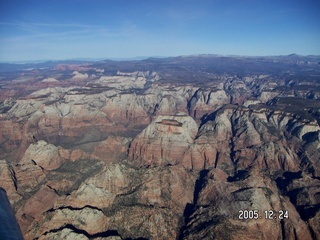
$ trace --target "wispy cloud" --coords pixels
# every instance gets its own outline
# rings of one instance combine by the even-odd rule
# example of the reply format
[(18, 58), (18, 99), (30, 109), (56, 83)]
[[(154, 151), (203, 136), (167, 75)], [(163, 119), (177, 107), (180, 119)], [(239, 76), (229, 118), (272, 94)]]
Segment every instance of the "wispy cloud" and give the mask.
[(20, 27), (32, 26), (33, 27), (49, 27), (54, 28), (58, 27), (59, 28), (63, 27), (68, 28), (93, 28), (102, 27), (102, 25), (94, 25), (84, 24), (66, 23), (48, 23), (30, 22), (24, 22), (20, 21), (10, 22), (6, 22), (0, 21), (0, 25), (4, 25)]
[(35, 39), (40, 38), (58, 38), (56, 37), (65, 38), (71, 38), (88, 37), (88, 35), (92, 35), (104, 37), (117, 37), (121, 36), (123, 31), (116, 29), (111, 29), (106, 26), (102, 25), (77, 24), (71, 23), (50, 23), (28, 22), (24, 22), (19, 21), (15, 22), (0, 22), (0, 30), (2, 26), (8, 26), (17, 28), (20, 32), (17, 34), (12, 34), (11, 31), (7, 33), (2, 33), (3, 37), (0, 39), (20, 39), (31, 38)]

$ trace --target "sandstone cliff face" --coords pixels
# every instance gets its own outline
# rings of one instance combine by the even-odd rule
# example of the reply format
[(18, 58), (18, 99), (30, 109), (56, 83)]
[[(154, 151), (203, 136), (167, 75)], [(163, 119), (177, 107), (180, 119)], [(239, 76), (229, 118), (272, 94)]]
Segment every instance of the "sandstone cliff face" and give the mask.
[(129, 157), (133, 160), (133, 164), (139, 166), (150, 166), (173, 165), (181, 164), (183, 156), (193, 142), (197, 132), (197, 125), (191, 117), (187, 116), (181, 116), (177, 115), (175, 116), (159, 116), (144, 130), (132, 141), (129, 152)]
[(148, 72), (142, 73), (144, 72), (124, 73), (118, 72), (118, 76), (102, 76), (97, 80), (94, 82), (101, 85), (111, 87), (116, 87), (121, 89), (142, 88), (143, 88), (147, 81), (147, 77), (152, 77), (152, 81), (156, 79), (156, 76), (153, 75)]
[[(46, 75), (25, 78), (33, 80), (30, 91), (19, 97), (14, 91), (9, 94), (6, 90), (1, 97), (10, 95), (10, 99), (0, 102), (0, 175), (1, 179), (0, 186), (6, 189), (24, 235), (25, 239), (248, 239), (317, 239), (320, 235), (319, 223), (320, 149), (319, 108), (316, 91), (312, 98), (308, 90), (301, 89), (297, 82), (268, 74), (253, 74), (246, 76), (203, 73), (204, 82), (186, 74), (177, 75), (166, 72), (159, 74), (154, 71), (120, 71), (101, 66), (79, 65), (61, 65), (56, 68), (68, 70), (70, 75), (55, 75), (58, 81), (48, 82), (42, 79), (51, 79)], [(259, 210), (259, 219), (240, 219), (240, 210)], [(267, 219), (265, 211), (274, 210), (278, 219)], [(288, 217), (279, 218), (279, 210), (288, 211)], [(296, 88), (287, 90), (283, 86), (292, 87)]]
[[(267, 169), (271, 172), (281, 169), (285, 171), (297, 172), (300, 169), (301, 161), (298, 153), (293, 150), (300, 146), (297, 142), (307, 134), (318, 134), (319, 126), (313, 125), (310, 127), (302, 121), (286, 115), (282, 112), (283, 117), (273, 116), (278, 114), (266, 110), (258, 112), (248, 108), (239, 108), (235, 106), (230, 106), (221, 109), (208, 116), (206, 122), (200, 128), (198, 133), (197, 126), (191, 118), (186, 116), (158, 116), (142, 133), (137, 136), (131, 144), (129, 152), (129, 157), (139, 166), (155, 166), (168, 164), (172, 165), (181, 164), (187, 168), (192, 168), (192, 166), (199, 165), (198, 170), (205, 168), (220, 166), (231, 173), (236, 165), (237, 169), (243, 170), (252, 167), (263, 169)], [(295, 141), (288, 142), (286, 134), (290, 134)], [(318, 138), (317, 137), (311, 145), (316, 146), (315, 150), (317, 151)], [(194, 123), (191, 126), (186, 124), (190, 121)], [(317, 155), (311, 159), (316, 161)]]
[(219, 90), (212, 91), (212, 89), (204, 90), (200, 89), (195, 92), (195, 93), (188, 104), (189, 106), (190, 115), (195, 118), (200, 118), (205, 114), (210, 113), (216, 109), (217, 109), (217, 107), (230, 102), (230, 97), (227, 96), (224, 90), (219, 89)]
[(61, 165), (62, 161), (61, 157), (59, 155), (59, 151), (57, 147), (52, 144), (49, 144), (42, 140), (35, 144), (31, 144), (28, 148), (23, 158), (21, 159), (20, 164), (27, 164), (30, 162), (41, 167), (42, 169), (47, 170), (52, 170), (57, 168)]
[[(318, 127), (306, 127), (310, 132), (292, 130), (292, 125), (299, 126), (304, 120), (295, 119), (294, 116), (273, 117), (274, 113), (267, 110), (257, 112), (248, 108), (228, 106), (213, 113), (200, 128), (197, 135), (187, 134), (184, 132), (193, 128), (182, 129), (184, 124), (180, 124), (180, 128), (175, 116), (165, 116), (166, 120), (157, 123), (167, 124), (166, 128), (155, 128), (156, 121), (141, 133), (131, 144), (129, 155), (136, 166), (180, 165), (197, 172), (206, 173), (206, 177), (197, 181), (204, 181), (199, 185), (189, 214), (186, 218), (186, 229), (182, 234), (183, 238), (190, 239), (201, 238), (201, 236), (224, 238), (228, 237), (232, 238), (250, 232), (246, 239), (258, 238), (262, 235), (263, 239), (269, 238), (271, 229), (273, 238), (290, 238), (295, 236), (299, 239), (311, 239), (314, 233), (309, 231), (309, 227), (317, 229), (312, 217), (307, 225), (300, 216), (306, 214), (309, 205), (313, 209), (317, 209), (319, 202), (312, 197), (308, 197), (312, 202), (303, 202), (301, 207), (287, 199), (292, 197), (292, 192), (299, 191), (304, 192), (297, 187), (287, 193), (288, 186), (282, 186), (284, 179), (291, 174), (298, 174), (304, 162), (299, 156), (297, 149), (301, 146), (299, 139), (305, 134), (319, 134)], [(241, 209), (259, 209), (261, 217), (267, 209), (286, 210), (292, 215), (288, 221), (281, 220), (275, 221), (263, 218), (254, 222), (241, 220), (237, 218)], [(308, 172), (318, 168), (318, 155), (308, 161)], [(307, 186), (315, 186), (317, 176), (314, 171), (312, 175), (300, 176), (300, 181), (304, 182), (311, 177), (315, 182)], [(308, 151), (319, 153), (318, 146), (318, 136), (313, 141), (313, 149)], [(171, 144), (161, 144), (163, 137), (162, 132), (166, 132), (166, 142)], [(316, 192), (320, 189), (316, 187), (312, 189)], [(282, 196), (278, 191), (284, 191)], [(182, 159), (181, 163), (175, 159)], [(203, 225), (207, 226), (199, 231)], [(194, 136), (193, 140), (188, 137)]]
[[(289, 200), (278, 195), (276, 184), (261, 173), (261, 177), (249, 177), (242, 181), (240, 180), (232, 181), (223, 173), (218, 169), (214, 169), (207, 172), (204, 178), (204, 185), (199, 193), (197, 197), (197, 202), (192, 213), (189, 217), (186, 229), (183, 234), (183, 239), (197, 239), (205, 236), (209, 239), (236, 239), (240, 237), (243, 239), (290, 239), (294, 238), (301, 239), (312, 239), (312, 236), (308, 229), (307, 224), (301, 219), (295, 208)], [(273, 219), (266, 219), (264, 211), (271, 209), (279, 211), (284, 209), (290, 213), (290, 217), (285, 220)], [(241, 210), (247, 210), (249, 209), (258, 209), (260, 218), (253, 220), (249, 220), (241, 219)], [(200, 226), (206, 226), (205, 228)]]
[(30, 225), (25, 236), (27, 239), (37, 237), (44, 238), (62, 235), (64, 231), (72, 230), (76, 237), (84, 233), (86, 237), (105, 236), (121, 236), (122, 238), (138, 238), (144, 235), (144, 238), (165, 239), (173, 239), (177, 237), (178, 231), (181, 224), (181, 218), (186, 204), (192, 202), (194, 181), (194, 175), (190, 174), (182, 167), (178, 166), (166, 168), (162, 167), (158, 167), (150, 169), (141, 169), (137, 170), (127, 165), (119, 164), (107, 166), (102, 172), (88, 179), (80, 185), (79, 189), (75, 191), (69, 196), (60, 196), (51, 197), (52, 200), (56, 199), (54, 205), (46, 208), (46, 211), (36, 217), (32, 225)]
[(17, 179), (16, 178), (15, 173), (10, 165), (4, 160), (0, 160), (0, 173), (1, 181), (0, 186), (5, 189), (8, 193), (8, 198), (9, 198), (11, 203), (13, 204), (17, 202), (21, 199), (21, 196), (16, 192), (17, 182), (16, 184)]

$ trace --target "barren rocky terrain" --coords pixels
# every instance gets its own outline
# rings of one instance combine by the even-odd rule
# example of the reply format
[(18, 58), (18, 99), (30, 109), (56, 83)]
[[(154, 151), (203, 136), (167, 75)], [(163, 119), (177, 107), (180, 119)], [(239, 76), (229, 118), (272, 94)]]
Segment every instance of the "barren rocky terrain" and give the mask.
[(0, 186), (5, 189), (13, 207), (25, 239), (320, 239), (320, 56), (300, 56), (293, 54), (288, 56), (268, 57), (248, 57), (207, 55), (187, 56), (160, 59), (152, 58), (140, 61), (54, 62), (27, 64), (0, 64)]

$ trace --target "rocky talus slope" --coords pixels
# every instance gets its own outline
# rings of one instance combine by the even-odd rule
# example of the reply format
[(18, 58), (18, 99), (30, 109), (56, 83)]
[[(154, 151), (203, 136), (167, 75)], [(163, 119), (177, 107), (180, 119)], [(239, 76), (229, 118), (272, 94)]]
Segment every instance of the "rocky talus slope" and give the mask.
[[(320, 120), (319, 81), (287, 79), (280, 74), (244, 73), (240, 75), (210, 72), (206, 58), (196, 57), (205, 66), (199, 81), (193, 82), (183, 75), (186, 80), (182, 83), (180, 72), (169, 72), (162, 64), (157, 71), (125, 71), (119, 67), (116, 72), (112, 72), (106, 63), (67, 65), (59, 64), (48, 72), (29, 73), (33, 77), (26, 91), (19, 90), (19, 85), (10, 93), (7, 87), (0, 89), (3, 93), (0, 106), (0, 186), (5, 189), (13, 207), (25, 239), (320, 239)], [(192, 60), (178, 58), (183, 67)], [(156, 68), (151, 59), (146, 68)], [(9, 76), (6, 83), (14, 84)], [(195, 76), (200, 71), (193, 69)]]

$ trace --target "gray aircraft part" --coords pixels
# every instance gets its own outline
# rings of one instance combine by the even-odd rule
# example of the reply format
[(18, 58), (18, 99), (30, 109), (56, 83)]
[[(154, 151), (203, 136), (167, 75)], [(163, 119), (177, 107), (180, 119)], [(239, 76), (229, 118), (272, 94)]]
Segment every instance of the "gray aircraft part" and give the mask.
[(6, 193), (5, 189), (4, 189), (0, 187), (0, 239), (7, 240), (19, 240), (24, 239), (19, 225), (15, 217), (13, 210)]

